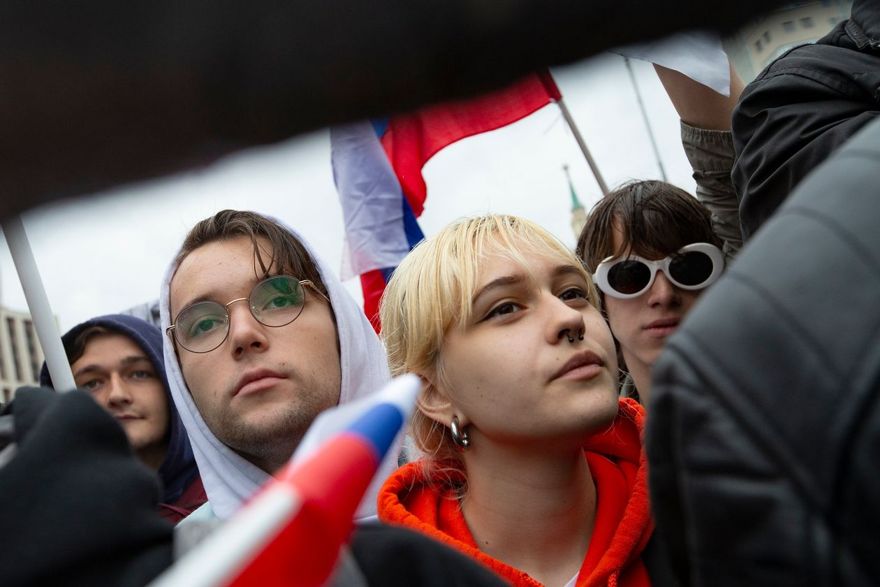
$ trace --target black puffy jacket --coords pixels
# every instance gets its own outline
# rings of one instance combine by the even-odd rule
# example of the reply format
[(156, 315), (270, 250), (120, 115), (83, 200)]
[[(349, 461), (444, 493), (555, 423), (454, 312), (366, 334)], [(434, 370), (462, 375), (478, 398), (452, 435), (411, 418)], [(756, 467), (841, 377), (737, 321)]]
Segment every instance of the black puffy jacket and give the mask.
[(855, 0), (850, 19), (839, 24), (827, 35), (814, 44), (800, 46), (790, 50), (770, 65), (745, 89), (733, 114), (732, 128), (736, 155), (732, 176), (740, 202), (740, 214), (744, 238), (748, 239), (771, 215), (801, 180), (880, 112), (880, 3), (875, 0)]
[(658, 528), (682, 585), (727, 585), (880, 585), (880, 309), (880, 120), (867, 127), (805, 181), (739, 255), (726, 274), (701, 299), (654, 365), (652, 395), (646, 434), (652, 500)]

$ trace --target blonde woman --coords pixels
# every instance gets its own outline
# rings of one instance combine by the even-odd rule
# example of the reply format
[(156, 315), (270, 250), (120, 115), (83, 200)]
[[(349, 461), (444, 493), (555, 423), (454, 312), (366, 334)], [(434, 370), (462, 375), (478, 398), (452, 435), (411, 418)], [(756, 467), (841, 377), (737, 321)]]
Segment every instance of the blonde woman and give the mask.
[(632, 399), (618, 399), (615, 349), (611, 334), (597, 307), (597, 292), (578, 258), (544, 229), (527, 220), (511, 216), (486, 216), (458, 221), (414, 249), (396, 271), (382, 299), (381, 318), (392, 372), (416, 372), (426, 383), (413, 424), (413, 434), (424, 457), (399, 469), (385, 484), (379, 496), (379, 519), (421, 531), (477, 559), (513, 584), (526, 586), (649, 585), (648, 576), (641, 557), (652, 530), (646, 484), (646, 467), (641, 441), (643, 411)]

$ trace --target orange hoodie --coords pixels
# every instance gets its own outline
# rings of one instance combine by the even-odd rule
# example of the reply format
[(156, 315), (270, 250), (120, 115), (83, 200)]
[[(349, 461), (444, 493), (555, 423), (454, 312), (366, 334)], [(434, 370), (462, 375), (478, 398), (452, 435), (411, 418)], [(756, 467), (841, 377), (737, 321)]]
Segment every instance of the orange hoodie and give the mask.
[[(641, 441), (644, 413), (640, 405), (630, 399), (620, 399), (618, 415), (613, 426), (604, 432), (591, 436), (585, 444), (584, 450), (597, 490), (597, 509), (592, 537), (576, 583), (577, 587), (608, 585), (625, 587), (648, 586), (650, 582), (640, 556), (653, 530), (647, 487), (647, 464)], [(493, 558), (479, 550), (462, 515), (455, 488), (444, 482), (449, 473), (444, 471), (444, 480), (427, 480), (419, 463), (410, 463), (400, 468), (387, 480), (379, 494), (378, 513), (380, 520), (417, 530), (453, 547), (479, 561), (516, 586), (541, 587), (540, 583), (524, 572)], [(452, 481), (464, 481), (463, 476)]]

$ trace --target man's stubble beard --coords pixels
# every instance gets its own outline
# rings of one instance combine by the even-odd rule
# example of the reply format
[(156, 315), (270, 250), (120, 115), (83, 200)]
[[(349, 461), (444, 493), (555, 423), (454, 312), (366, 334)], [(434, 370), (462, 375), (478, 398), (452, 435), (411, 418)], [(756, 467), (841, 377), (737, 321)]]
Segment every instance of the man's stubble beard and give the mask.
[(334, 405), (320, 400), (319, 393), (305, 397), (299, 397), (300, 401), (291, 401), (275, 406), (264, 406), (256, 420), (240, 417), (227, 411), (223, 415), (215, 430), (212, 430), (219, 440), (247, 460), (269, 473), (273, 473), (290, 458), (311, 424), (320, 413)]

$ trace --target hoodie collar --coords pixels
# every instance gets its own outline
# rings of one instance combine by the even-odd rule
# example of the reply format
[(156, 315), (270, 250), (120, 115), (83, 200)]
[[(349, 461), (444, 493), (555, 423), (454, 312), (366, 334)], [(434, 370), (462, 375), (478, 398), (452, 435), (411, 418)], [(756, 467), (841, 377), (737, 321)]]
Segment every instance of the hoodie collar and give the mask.
[[(647, 585), (647, 573), (641, 560), (641, 555), (653, 531), (647, 484), (647, 462), (642, 445), (644, 411), (633, 399), (620, 399), (618, 416), (613, 426), (602, 432), (590, 436), (584, 446), (585, 456), (590, 464), (599, 495), (593, 538), (576, 585)], [(405, 526), (424, 533), (476, 559), (518, 587), (540, 587), (539, 583), (527, 574), (488, 555), (479, 549), (462, 514), (457, 497), (457, 488), (466, 482), (462, 474), (441, 466), (436, 477), (428, 480), (420, 463), (416, 462), (401, 467), (386, 482), (379, 495), (379, 516), (382, 521)]]

